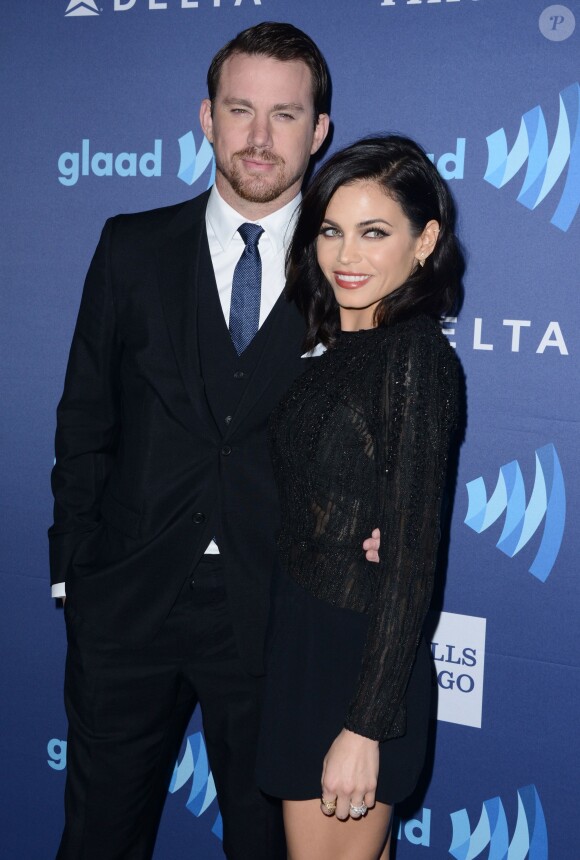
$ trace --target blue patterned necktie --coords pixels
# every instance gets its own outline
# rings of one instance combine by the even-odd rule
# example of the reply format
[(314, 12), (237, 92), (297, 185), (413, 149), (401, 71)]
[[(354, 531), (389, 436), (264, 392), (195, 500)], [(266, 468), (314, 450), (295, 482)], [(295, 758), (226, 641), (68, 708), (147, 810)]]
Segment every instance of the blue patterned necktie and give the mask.
[(230, 334), (235, 348), (239, 356), (246, 349), (258, 331), (261, 293), (261, 276), (262, 268), (258, 245), (260, 237), (264, 231), (258, 224), (244, 223), (237, 229), (246, 245), (236, 265), (233, 276), (229, 323)]

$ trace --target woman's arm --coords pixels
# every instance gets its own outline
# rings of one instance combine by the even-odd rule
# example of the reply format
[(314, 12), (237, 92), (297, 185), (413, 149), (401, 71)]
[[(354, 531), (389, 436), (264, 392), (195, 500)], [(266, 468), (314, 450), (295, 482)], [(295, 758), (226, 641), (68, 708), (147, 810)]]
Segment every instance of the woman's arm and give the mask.
[(358, 685), (345, 721), (348, 730), (380, 742), (405, 732), (403, 701), (431, 597), (440, 531), (440, 511), (445, 484), (450, 441), (457, 426), (459, 376), (457, 359), (447, 341), (431, 326), (408, 326), (386, 355), (379, 436), (376, 464), (380, 477), (382, 551), (380, 564), (368, 570), (373, 582), (373, 600), (365, 649)]
[(358, 684), (341, 733), (336, 737), (324, 760), (322, 778), (323, 798), (337, 801), (336, 816), (347, 818), (351, 802), (356, 808), (363, 800), (369, 808), (374, 804), (379, 765), (379, 741), (405, 733), (403, 701), (431, 596), (439, 536), (440, 509), (445, 484), (450, 443), (457, 425), (459, 376), (457, 358), (431, 323), (409, 326), (386, 350), (381, 370), (380, 417), (375, 436), (375, 466), (379, 478), (381, 543), (381, 563), (368, 569), (374, 587), (366, 644)]

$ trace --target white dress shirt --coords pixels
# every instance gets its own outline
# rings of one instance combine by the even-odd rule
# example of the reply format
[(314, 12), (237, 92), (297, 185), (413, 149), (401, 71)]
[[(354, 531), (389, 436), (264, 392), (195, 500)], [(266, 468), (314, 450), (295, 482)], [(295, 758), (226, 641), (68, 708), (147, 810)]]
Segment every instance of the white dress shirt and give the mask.
[[(206, 226), (211, 256), (220, 300), (226, 322), (229, 326), (229, 318), (233, 275), (235, 267), (246, 245), (237, 230), (247, 220), (224, 201), (214, 185), (210, 194), (206, 211)], [(259, 326), (263, 324), (283, 290), (285, 283), (285, 255), (294, 229), (294, 218), (300, 199), (300, 194), (282, 208), (258, 221), (248, 222), (259, 224), (264, 231), (259, 240), (258, 246), (262, 264), (262, 279)]]
[[(244, 241), (237, 231), (240, 226), (248, 221), (224, 201), (214, 184), (209, 196), (205, 219), (211, 257), (220, 301), (227, 326), (229, 319), (233, 274), (236, 265), (245, 247)], [(299, 193), (291, 202), (266, 217), (250, 223), (258, 223), (264, 230), (258, 244), (262, 265), (262, 279), (259, 326), (263, 324), (284, 289), (285, 281), (285, 257), (293, 232), (295, 218), (301, 197)], [(51, 592), (53, 598), (65, 597), (65, 582), (53, 584)], [(205, 551), (209, 554), (218, 554), (219, 550), (213, 539)]]

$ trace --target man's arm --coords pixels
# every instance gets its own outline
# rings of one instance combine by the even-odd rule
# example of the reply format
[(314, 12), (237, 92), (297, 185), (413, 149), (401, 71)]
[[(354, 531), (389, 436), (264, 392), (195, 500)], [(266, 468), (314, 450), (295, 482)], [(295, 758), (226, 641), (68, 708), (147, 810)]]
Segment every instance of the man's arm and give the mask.
[(107, 221), (88, 271), (70, 352), (63, 395), (57, 410), (57, 427), (55, 443), (56, 459), (52, 474), (52, 486), (54, 497), (54, 522), (49, 531), (51, 581), (57, 589), (57, 596), (62, 596), (74, 555), (81, 539), (94, 530), (100, 519), (100, 502), (104, 485), (108, 476), (117, 444), (119, 419), (119, 348), (110, 272), (111, 239), (114, 221)]

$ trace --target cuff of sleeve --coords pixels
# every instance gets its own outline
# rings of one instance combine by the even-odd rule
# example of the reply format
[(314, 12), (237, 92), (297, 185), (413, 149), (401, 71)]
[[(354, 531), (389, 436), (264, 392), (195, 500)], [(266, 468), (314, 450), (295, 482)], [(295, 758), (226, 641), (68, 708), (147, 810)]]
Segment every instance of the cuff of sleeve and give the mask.
[(344, 728), (353, 733), (377, 742), (381, 742), (385, 740), (384, 736), (384, 732), (379, 731), (376, 727), (362, 726), (355, 720), (346, 719), (344, 724)]
[(61, 583), (56, 583), (51, 586), (51, 598), (62, 598), (66, 597), (66, 591), (64, 582), (59, 582)]
[(378, 722), (370, 717), (366, 720), (362, 718), (358, 719), (349, 714), (343, 726), (350, 731), (376, 741), (382, 742), (403, 736), (406, 732), (406, 708), (403, 704), (398, 710), (395, 719), (385, 720)]

